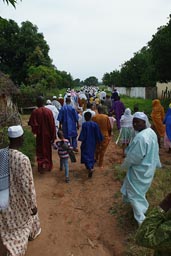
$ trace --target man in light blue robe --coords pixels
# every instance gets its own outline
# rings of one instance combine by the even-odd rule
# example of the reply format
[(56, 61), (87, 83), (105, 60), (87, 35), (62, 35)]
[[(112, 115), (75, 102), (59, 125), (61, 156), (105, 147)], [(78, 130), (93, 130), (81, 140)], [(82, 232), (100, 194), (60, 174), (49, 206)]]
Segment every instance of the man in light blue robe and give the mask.
[(77, 139), (82, 142), (81, 145), (81, 163), (85, 164), (86, 167), (88, 171), (88, 177), (91, 178), (92, 176), (95, 160), (95, 152), (97, 143), (99, 143), (103, 140), (103, 136), (97, 123), (93, 121), (91, 121), (92, 114), (88, 111), (89, 112), (85, 112), (84, 117), (86, 121), (86, 122), (83, 123), (79, 138)]
[(146, 128), (147, 116), (142, 112), (136, 112), (133, 116), (133, 125), (134, 129), (137, 133), (132, 141), (129, 145), (126, 150), (126, 157), (122, 165), (122, 167), (128, 170), (121, 189), (121, 193), (123, 194), (123, 201), (130, 203), (133, 209), (134, 217), (140, 226), (141, 222), (142, 223), (145, 218), (145, 214), (148, 208), (149, 204), (146, 198), (146, 193), (151, 185), (154, 175), (155, 171), (157, 167), (161, 167), (159, 156), (159, 149), (157, 141), (157, 137), (154, 131), (150, 128)]

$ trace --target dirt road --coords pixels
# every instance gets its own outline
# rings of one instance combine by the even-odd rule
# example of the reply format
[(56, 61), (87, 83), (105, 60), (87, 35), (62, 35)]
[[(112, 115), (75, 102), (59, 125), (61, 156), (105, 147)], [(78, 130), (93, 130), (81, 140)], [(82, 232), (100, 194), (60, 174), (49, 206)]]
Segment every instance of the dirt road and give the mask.
[(119, 256), (123, 255), (124, 247), (124, 238), (122, 233), (117, 226), (117, 222), (114, 216), (110, 215), (109, 210), (114, 201), (114, 194), (118, 192), (121, 185), (114, 180), (114, 171), (113, 164), (121, 162), (122, 158), (121, 150), (111, 141), (107, 150), (103, 171), (96, 167), (92, 179), (88, 179), (84, 165), (80, 164), (80, 153), (77, 154), (77, 163), (70, 163), (70, 183), (66, 185), (65, 181), (64, 172), (59, 171), (59, 159), (55, 150), (53, 152), (54, 167), (52, 172), (41, 175), (37, 172), (36, 165), (33, 171), (37, 195), (38, 206), (42, 230), (41, 234), (36, 240), (29, 242), (28, 248), (26, 256), (112, 256)]

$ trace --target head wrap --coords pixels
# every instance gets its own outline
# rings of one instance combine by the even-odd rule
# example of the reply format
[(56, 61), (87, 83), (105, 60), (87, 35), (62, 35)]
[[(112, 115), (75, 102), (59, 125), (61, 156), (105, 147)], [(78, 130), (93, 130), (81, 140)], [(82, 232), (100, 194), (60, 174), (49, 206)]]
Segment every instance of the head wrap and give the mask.
[(135, 112), (133, 116), (133, 118), (137, 118), (145, 121), (146, 122), (148, 118), (147, 118), (146, 114), (143, 113), (145, 112)]
[(124, 112), (124, 115), (128, 116), (131, 115), (131, 109), (130, 108), (126, 108)]
[(17, 138), (23, 135), (24, 132), (22, 127), (20, 126), (22, 125), (15, 125), (17, 126), (12, 126), (8, 128), (8, 137), (13, 138)]

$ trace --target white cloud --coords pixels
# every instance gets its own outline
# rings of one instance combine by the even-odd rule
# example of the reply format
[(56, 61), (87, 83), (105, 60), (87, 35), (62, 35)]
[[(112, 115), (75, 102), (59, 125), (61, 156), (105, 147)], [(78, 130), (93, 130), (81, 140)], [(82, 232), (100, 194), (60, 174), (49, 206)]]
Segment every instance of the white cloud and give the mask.
[(43, 0), (25, 0), (19, 2), (16, 9), (11, 6), (6, 6), (4, 3), (0, 3), (1, 16), (5, 18), (15, 20), (19, 25), (23, 21), (29, 20), (38, 27), (39, 31), (43, 33), (46, 40), (50, 48), (50, 55), (58, 69), (67, 71), (75, 78), (85, 79), (93, 75), (101, 79), (104, 73), (119, 69), (120, 65), (131, 58), (135, 52), (139, 51), (144, 46), (151, 40), (152, 35), (156, 33), (158, 27), (167, 23), (171, 8), (171, 0), (131, 0), (129, 1), (123, 0)]

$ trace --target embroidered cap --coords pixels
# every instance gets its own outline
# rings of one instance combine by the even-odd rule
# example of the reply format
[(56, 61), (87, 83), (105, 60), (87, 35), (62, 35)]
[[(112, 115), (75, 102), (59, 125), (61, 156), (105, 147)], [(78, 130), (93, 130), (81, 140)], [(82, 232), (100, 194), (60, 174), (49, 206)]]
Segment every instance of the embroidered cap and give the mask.
[(17, 138), (23, 135), (24, 132), (22, 127), (20, 126), (22, 125), (17, 125), (15, 126), (10, 126), (8, 129), (8, 137), (13, 138)]

